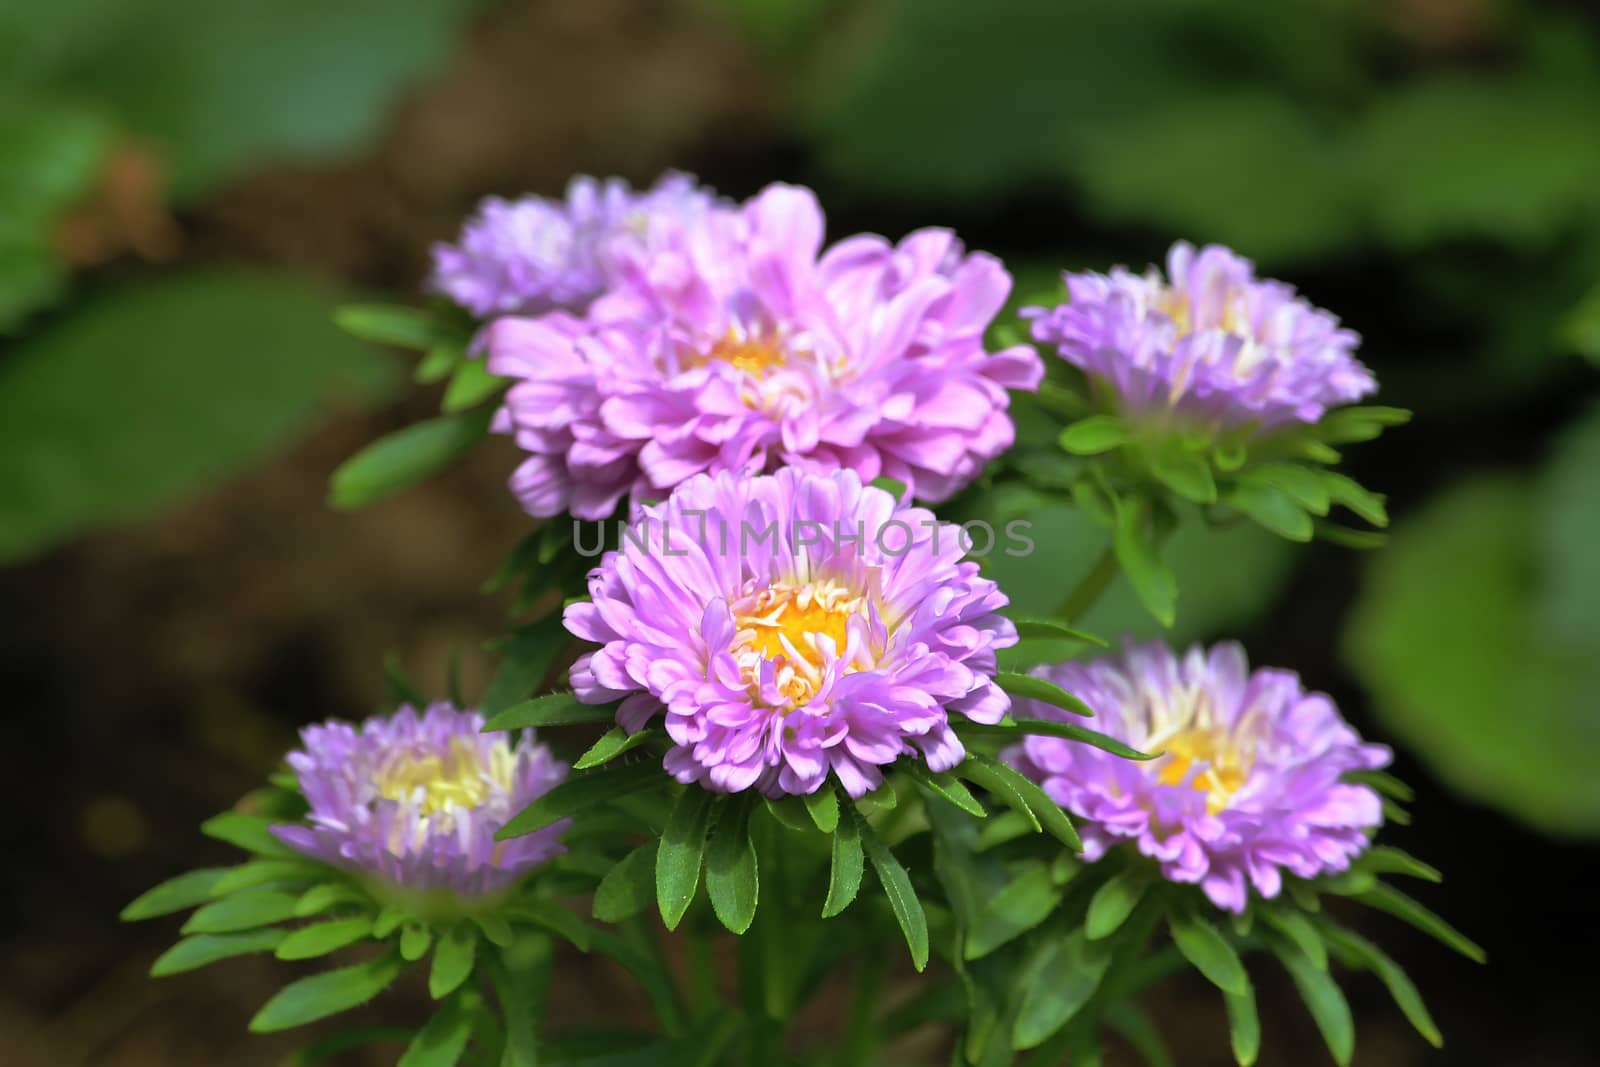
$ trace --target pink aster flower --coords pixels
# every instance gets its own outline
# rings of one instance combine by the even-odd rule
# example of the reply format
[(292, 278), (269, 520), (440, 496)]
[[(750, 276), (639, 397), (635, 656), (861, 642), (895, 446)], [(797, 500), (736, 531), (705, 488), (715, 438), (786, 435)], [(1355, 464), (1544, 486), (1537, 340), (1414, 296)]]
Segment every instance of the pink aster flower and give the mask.
[(567, 768), (527, 731), (518, 740), (503, 734), (483, 734), (483, 716), (436, 703), (421, 714), (406, 705), (392, 716), (371, 718), (359, 726), (335, 721), (302, 730), (303, 747), (286, 758), (311, 809), (306, 823), (274, 826), (272, 831), (292, 849), (363, 876), (376, 892), (411, 894), (443, 891), (465, 901), (508, 888), (533, 868), (565, 850), (559, 841), (565, 822), (506, 842), (496, 842), (493, 835), (517, 812), (564, 779)]
[(480, 319), (507, 313), (539, 313), (558, 309), (580, 312), (613, 280), (619, 258), (632, 248), (649, 246), (673, 226), (691, 221), (713, 210), (719, 201), (687, 174), (668, 173), (649, 190), (635, 191), (623, 179), (572, 178), (563, 201), (531, 195), (511, 202), (494, 196), (485, 200), (465, 226), (456, 244), (436, 244), (429, 288), (451, 299)]
[[(1087, 858), (1093, 861), (1124, 841), (1158, 862), (1164, 875), (1175, 882), (1198, 883), (1216, 906), (1237, 914), (1245, 909), (1250, 886), (1267, 899), (1280, 893), (1283, 870), (1304, 879), (1343, 870), (1369, 846), (1368, 832), (1382, 821), (1381, 799), (1371, 788), (1342, 781), (1347, 772), (1380, 768), (1391, 760), (1387, 747), (1363, 743), (1326, 694), (1305, 692), (1296, 673), (1269, 668), (1250, 672), (1243, 649), (1234, 643), (1192, 648), (1180, 658), (1161, 643), (1127, 645), (1120, 655), (1087, 662), (1068, 662), (1036, 670), (1095, 707), (1097, 727), (1140, 750), (1167, 754), (1150, 762), (1127, 761), (1085, 744), (1034, 735), (1002, 755), (1078, 819)], [(1029, 701), (1023, 716), (1061, 719), (1061, 711)]]
[(935, 771), (948, 770), (965, 758), (964, 747), (949, 725), (952, 712), (986, 724), (1001, 720), (1010, 700), (994, 682), (996, 650), (1016, 643), (1016, 630), (998, 611), (1008, 600), (963, 554), (960, 531), (862, 481), (852, 470), (822, 473), (784, 469), (771, 476), (697, 475), (687, 480), (662, 504), (643, 508), (618, 551), (608, 553), (589, 578), (592, 601), (569, 605), (564, 620), (571, 633), (602, 646), (575, 663), (570, 677), (580, 699), (593, 704), (619, 700), (618, 722), (633, 733), (661, 715), (673, 743), (665, 767), (678, 779), (725, 793), (755, 788), (768, 795), (812, 793), (834, 774), (852, 797), (863, 795), (882, 783), (882, 768), (901, 758), (919, 756)]
[(657, 499), (694, 474), (728, 469), (756, 473), (788, 466), (854, 470), (865, 482), (888, 475), (927, 501), (943, 501), (965, 485), (1014, 440), (1007, 388), (1036, 388), (1043, 366), (1028, 345), (988, 353), (982, 336), (1007, 298), (1011, 281), (998, 259), (966, 253), (948, 230), (922, 229), (895, 245), (878, 236), (853, 236), (822, 252), (823, 215), (811, 191), (774, 184), (735, 212), (716, 212), (675, 231), (663, 245), (632, 249), (619, 271), (618, 283), (592, 305), (584, 321), (505, 318), (488, 329), (489, 370), (512, 381), (499, 426), (530, 454), (512, 484), (527, 511), (541, 517), (569, 510), (578, 518), (606, 518), (625, 495)]
[(1023, 308), (1036, 340), (1057, 346), (1060, 356), (1112, 389), (1117, 407), (1133, 417), (1172, 414), (1193, 423), (1230, 428), (1250, 424), (1269, 429), (1290, 422), (1316, 423), (1328, 408), (1358, 400), (1377, 389), (1374, 377), (1354, 355), (1360, 338), (1330, 313), (1310, 305), (1285, 283), (1256, 278), (1250, 261), (1219, 245), (1197, 249), (1180, 241), (1169, 251), (1166, 278), (1153, 268), (1141, 276), (1117, 267), (1108, 275), (1091, 272), (1063, 274), (1071, 300), (1055, 308)]

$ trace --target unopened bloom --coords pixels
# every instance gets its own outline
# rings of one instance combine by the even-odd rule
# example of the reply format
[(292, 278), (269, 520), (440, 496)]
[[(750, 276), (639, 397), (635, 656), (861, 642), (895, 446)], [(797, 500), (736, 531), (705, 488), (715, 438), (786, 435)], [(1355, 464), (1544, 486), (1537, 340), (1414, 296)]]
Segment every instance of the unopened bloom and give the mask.
[[(1003, 755), (1078, 819), (1087, 859), (1093, 861), (1123, 841), (1159, 862), (1163, 875), (1176, 882), (1197, 883), (1218, 907), (1236, 913), (1244, 911), (1250, 886), (1267, 899), (1280, 893), (1283, 870), (1303, 879), (1343, 870), (1369, 845), (1367, 832), (1382, 822), (1381, 800), (1372, 788), (1342, 781), (1349, 772), (1382, 768), (1391, 758), (1387, 747), (1363, 743), (1325, 694), (1305, 691), (1296, 673), (1272, 669), (1250, 671), (1243, 649), (1234, 643), (1192, 648), (1180, 657), (1163, 644), (1129, 644), (1119, 655), (1088, 662), (1067, 662), (1036, 670), (1096, 708), (1098, 728), (1140, 750), (1166, 754), (1149, 762), (1130, 761), (1078, 742), (1034, 735)], [(1020, 715), (1061, 719), (1061, 711), (1031, 701)]]
[(659, 239), (663, 230), (699, 217), (715, 208), (716, 197), (685, 174), (667, 173), (650, 190), (634, 191), (624, 180), (577, 176), (569, 182), (564, 201), (531, 195), (511, 202), (494, 196), (484, 201), (455, 244), (439, 244), (433, 249), (434, 267), (429, 286), (480, 318), (512, 313), (535, 314), (557, 309), (580, 312), (607, 287), (615, 273), (618, 258), (627, 248)]
[(1267, 430), (1290, 422), (1315, 423), (1329, 408), (1357, 400), (1377, 389), (1374, 377), (1354, 355), (1360, 339), (1332, 314), (1308, 304), (1288, 283), (1256, 278), (1252, 262), (1216, 244), (1199, 250), (1181, 241), (1169, 251), (1165, 279), (1154, 267), (1141, 276), (1119, 267), (1106, 274), (1065, 272), (1070, 301), (1054, 308), (1025, 308), (1035, 340), (1056, 346), (1061, 356), (1110, 389), (1117, 408), (1133, 418), (1171, 413), (1184, 422), (1210, 427), (1232, 428), (1252, 424)]
[(409, 895), (441, 890), (464, 902), (508, 887), (533, 868), (564, 850), (559, 841), (564, 823), (501, 843), (493, 835), (517, 812), (563, 779), (568, 768), (527, 732), (514, 741), (503, 734), (483, 734), (484, 717), (440, 702), (420, 714), (408, 705), (387, 717), (375, 717), (358, 726), (336, 720), (302, 730), (303, 747), (286, 758), (310, 807), (306, 823), (273, 827), (274, 834), (297, 851), (364, 876), (375, 892), (396, 891)]
[(788, 468), (767, 476), (699, 475), (684, 482), (664, 503), (644, 508), (621, 543), (590, 575), (591, 601), (569, 605), (564, 620), (571, 633), (603, 646), (579, 660), (570, 675), (579, 699), (596, 704), (620, 699), (618, 722), (633, 733), (660, 715), (674, 744), (664, 763), (675, 778), (726, 793), (755, 788), (768, 795), (812, 793), (834, 774), (853, 797), (879, 786), (884, 765), (919, 755), (933, 771), (949, 770), (964, 758), (964, 747), (949, 725), (952, 712), (982, 723), (997, 723), (1009, 708), (1009, 698), (994, 682), (996, 650), (1016, 643), (1016, 628), (997, 612), (1008, 600), (964, 555), (961, 532), (846, 471), (815, 473)]
[(625, 495), (657, 499), (695, 473), (731, 470), (759, 473), (785, 466), (853, 470), (866, 482), (886, 475), (906, 484), (920, 500), (939, 502), (963, 487), (1014, 440), (1007, 388), (1035, 388), (1043, 368), (1026, 344), (988, 353), (983, 335), (1009, 294), (1011, 278), (995, 257), (967, 253), (948, 230), (922, 229), (895, 245), (878, 236), (853, 235), (822, 252), (823, 215), (810, 190), (774, 184), (735, 212), (715, 212), (653, 247), (631, 249), (614, 284), (579, 324), (559, 317), (499, 319), (486, 333), (490, 371), (513, 380), (499, 424), (530, 454), (512, 484), (529, 513), (604, 519)]

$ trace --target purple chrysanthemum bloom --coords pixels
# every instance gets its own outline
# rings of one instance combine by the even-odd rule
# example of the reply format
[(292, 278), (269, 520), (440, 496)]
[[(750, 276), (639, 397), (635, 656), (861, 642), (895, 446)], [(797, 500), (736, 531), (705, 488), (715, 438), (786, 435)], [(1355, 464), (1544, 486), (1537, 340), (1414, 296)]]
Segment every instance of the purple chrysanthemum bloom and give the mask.
[(1196, 248), (1180, 241), (1169, 252), (1165, 280), (1154, 267), (1141, 276), (1119, 267), (1109, 274), (1065, 272), (1070, 301), (1054, 308), (1024, 308), (1035, 340), (1057, 346), (1060, 354), (1087, 374), (1108, 384), (1120, 410), (1134, 417), (1171, 413), (1187, 423), (1229, 429), (1250, 424), (1267, 429), (1291, 422), (1316, 423), (1328, 408), (1354, 401), (1376, 390), (1375, 378), (1354, 355), (1360, 338), (1330, 313), (1310, 305), (1285, 283), (1256, 278), (1252, 262), (1219, 245)]
[(466, 903), (505, 890), (531, 869), (565, 850), (559, 841), (564, 823), (501, 843), (493, 835), (517, 812), (565, 778), (567, 768), (528, 732), (514, 742), (504, 734), (484, 734), (482, 715), (439, 703), (422, 713), (404, 705), (393, 716), (371, 718), (358, 727), (338, 720), (302, 730), (303, 748), (286, 757), (310, 806), (307, 824), (273, 826), (273, 832), (289, 846), (316, 859), (364, 876), (374, 893), (423, 904), (441, 890), (450, 900)]
[[(1243, 648), (1234, 643), (1192, 648), (1180, 658), (1163, 644), (1128, 644), (1120, 655), (1087, 662), (1067, 662), (1036, 670), (1096, 708), (1098, 728), (1141, 750), (1167, 754), (1147, 763), (1126, 760), (1085, 744), (1033, 735), (1003, 755), (1079, 820), (1086, 858), (1094, 862), (1119, 841), (1134, 842), (1173, 881), (1198, 884), (1218, 907), (1237, 914), (1245, 909), (1249, 885), (1268, 899), (1280, 893), (1283, 869), (1303, 879), (1343, 870), (1369, 845), (1367, 832), (1382, 822), (1381, 800), (1372, 788), (1341, 781), (1348, 772), (1380, 768), (1391, 760), (1387, 747), (1365, 743), (1341, 717), (1328, 695), (1305, 692), (1296, 673), (1272, 669), (1250, 671)], [(1060, 719), (1062, 712), (1032, 701), (1026, 715)]]
[(1026, 344), (990, 354), (982, 337), (1010, 292), (1011, 278), (995, 257), (967, 253), (948, 230), (922, 229), (895, 245), (878, 236), (855, 235), (822, 252), (824, 216), (809, 189), (773, 184), (735, 212), (718, 212), (677, 230), (660, 246), (630, 250), (615, 286), (593, 304), (581, 328), (566, 320), (503, 318), (487, 331), (490, 371), (513, 380), (498, 427), (530, 454), (512, 484), (527, 511), (542, 517), (568, 510), (578, 518), (606, 518), (625, 494), (657, 499), (695, 473), (734, 470), (758, 473), (786, 466), (853, 470), (867, 482), (884, 475), (902, 481), (922, 500), (942, 501), (964, 486), (1014, 440), (1007, 388), (1035, 388), (1044, 371), (1036, 353)]
[(632, 246), (646, 246), (662, 237), (665, 230), (710, 212), (717, 203), (715, 195), (684, 174), (668, 173), (647, 191), (634, 191), (624, 180), (577, 176), (569, 183), (564, 200), (532, 196), (512, 201), (491, 197), (484, 201), (455, 244), (438, 244), (433, 249), (434, 269), (428, 285), (481, 319), (508, 313), (534, 314), (560, 309), (581, 313), (612, 281), (619, 256)]
[(946, 771), (964, 759), (964, 748), (948, 722), (952, 711), (984, 724), (1000, 721), (1010, 700), (994, 682), (996, 650), (1016, 643), (1016, 628), (997, 612), (1008, 600), (964, 555), (959, 528), (939, 524), (929, 510), (898, 504), (890, 492), (863, 484), (854, 471), (805, 472), (789, 468), (768, 476), (698, 475), (684, 482), (664, 503), (643, 508), (619, 550), (608, 554), (588, 578), (592, 601), (569, 605), (564, 620), (571, 633), (604, 646), (577, 661), (570, 675), (579, 698), (592, 704), (621, 699), (617, 721), (632, 733), (660, 713), (674, 745), (664, 763), (675, 778), (726, 793), (755, 788), (768, 795), (812, 793), (833, 773), (853, 797), (881, 785), (883, 766), (918, 753), (931, 770)]

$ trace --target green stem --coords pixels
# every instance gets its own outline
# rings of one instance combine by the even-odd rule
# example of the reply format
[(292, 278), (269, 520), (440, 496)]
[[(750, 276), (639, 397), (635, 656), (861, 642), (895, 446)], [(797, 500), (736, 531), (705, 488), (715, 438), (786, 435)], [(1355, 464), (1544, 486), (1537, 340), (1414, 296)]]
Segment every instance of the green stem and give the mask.
[(549, 940), (537, 935), (520, 938), (508, 947), (494, 951), (488, 961), (488, 973), (498, 1002), (505, 1035), (499, 1067), (536, 1067), (538, 1061), (537, 1034), (544, 1001), (547, 976), (553, 953)]
[(1092, 569), (1080, 580), (1056, 610), (1055, 617), (1068, 624), (1078, 621), (1095, 605), (1120, 573), (1120, 567), (1114, 548), (1109, 545), (1103, 552)]

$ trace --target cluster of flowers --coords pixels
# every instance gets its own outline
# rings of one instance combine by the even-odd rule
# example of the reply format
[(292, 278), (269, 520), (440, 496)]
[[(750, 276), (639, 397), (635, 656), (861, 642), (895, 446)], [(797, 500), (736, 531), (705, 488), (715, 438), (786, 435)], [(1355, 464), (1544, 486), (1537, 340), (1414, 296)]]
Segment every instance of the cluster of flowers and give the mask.
[[(898, 242), (857, 234), (824, 247), (822, 211), (810, 190), (775, 184), (741, 205), (720, 198), (678, 174), (645, 191), (578, 178), (562, 200), (488, 201), (455, 245), (438, 248), (432, 286), (481, 319), (489, 371), (512, 381), (495, 424), (528, 454), (511, 487), (531, 515), (605, 519), (626, 501), (636, 534), (591, 572), (588, 598), (565, 608), (566, 629), (595, 646), (570, 669), (580, 701), (617, 704), (616, 722), (633, 733), (660, 719), (671, 742), (664, 769), (680, 781), (715, 791), (808, 795), (836, 781), (853, 798), (872, 792), (900, 759), (947, 771), (966, 758), (957, 725), (1060, 715), (1048, 705), (1017, 707), (996, 682), (996, 654), (1019, 640), (1003, 594), (964, 553), (967, 544), (911, 499), (940, 503), (968, 484), (1013, 441), (1008, 390), (1034, 390), (1045, 370), (1029, 345), (990, 350), (984, 336), (1009, 297), (1011, 279), (996, 257), (966, 251), (948, 230), (923, 229)], [(1059, 737), (1031, 736), (1001, 755), (1082, 822), (1089, 861), (1124, 842), (1231, 913), (1280, 891), (1284, 871), (1303, 879), (1348, 867), (1383, 816), (1379, 796), (1346, 775), (1383, 766), (1389, 753), (1359, 740), (1328, 699), (1283, 670), (1250, 670), (1238, 645), (1176, 653), (1161, 645), (1129, 645), (1120, 654), (1036, 671), (1088, 702), (1112, 737), (1162, 756), (1138, 763)], [(1069, 303), (1025, 310), (1034, 332), (1136, 415), (1215, 427), (1309, 423), (1376, 387), (1353, 353), (1357, 337), (1228, 250), (1174, 246), (1167, 274), (1067, 274)], [(559, 827), (497, 845), (493, 835), (519, 808), (561, 780), (566, 768), (532, 740), (482, 736), (477, 714), (442, 706), (364, 724), (312, 727), (290, 762), (311, 805), (310, 822), (277, 831), (291, 847), (394, 888), (494, 894), (560, 850)], [(708, 521), (723, 529), (778, 529), (777, 537), (667, 540), (669, 529), (705, 529)], [(894, 547), (838, 531), (900, 528)], [(883, 476), (904, 484), (901, 497), (870, 484)]]

